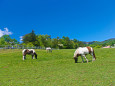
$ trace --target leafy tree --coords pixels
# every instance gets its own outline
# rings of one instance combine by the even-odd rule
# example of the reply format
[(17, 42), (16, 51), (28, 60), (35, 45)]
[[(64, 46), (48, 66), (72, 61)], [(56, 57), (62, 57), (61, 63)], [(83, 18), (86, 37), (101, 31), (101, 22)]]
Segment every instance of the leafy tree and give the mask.
[(39, 46), (46, 47), (51, 47), (51, 36), (46, 34), (47, 35), (38, 35), (37, 38), (36, 44), (37, 42)]
[(1, 37), (0, 40), (0, 45), (7, 45), (7, 43), (3, 37)]
[(23, 35), (23, 41), (22, 39), (23, 43), (27, 43), (32, 42), (35, 46), (35, 43), (34, 43), (36, 40), (36, 35), (32, 29), (32, 32), (28, 34), (27, 33), (24, 37)]
[(7, 43), (11, 42), (12, 39), (11, 38), (9, 35), (4, 35), (0, 38), (4, 38), (4, 39)]
[(53, 40), (52, 38), (52, 47), (54, 48), (58, 48), (58, 39), (54, 38)]
[(78, 41), (78, 47), (82, 47), (86, 46), (82, 41)]
[(40, 46), (45, 47), (44, 44), (45, 46), (45, 41), (46, 41), (45, 37), (43, 35), (39, 35), (38, 38), (38, 39)]
[(74, 47), (72, 48), (76, 48), (75, 49), (79, 47), (79, 43), (77, 42), (79, 42), (77, 39), (73, 39)]
[(28, 42), (30, 43), (27, 43), (27, 47), (34, 47), (34, 46), (32, 42)]
[(67, 37), (63, 36), (62, 39), (63, 39), (62, 44), (65, 46), (62, 46), (66, 49), (70, 48), (69, 44), (70, 46), (70, 41), (69, 37)]
[(1, 45), (12, 45), (19, 44), (19, 43), (16, 39), (12, 39), (9, 35), (3, 35), (0, 39)]
[(100, 45), (98, 45), (93, 48), (101, 48), (103, 46)]

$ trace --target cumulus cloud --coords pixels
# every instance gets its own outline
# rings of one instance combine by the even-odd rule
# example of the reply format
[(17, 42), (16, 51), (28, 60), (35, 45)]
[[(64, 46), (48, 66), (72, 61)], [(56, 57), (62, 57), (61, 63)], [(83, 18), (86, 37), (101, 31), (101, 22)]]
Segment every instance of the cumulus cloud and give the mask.
[(2, 37), (4, 35), (12, 35), (12, 32), (9, 31), (8, 28), (4, 28), (4, 30), (1, 30), (0, 28), (0, 37)]
[(20, 38), (20, 42), (22, 42), (23, 38), (22, 40), (23, 36), (18, 37)]
[(3, 32), (0, 28), (0, 37), (2, 37), (3, 36)]

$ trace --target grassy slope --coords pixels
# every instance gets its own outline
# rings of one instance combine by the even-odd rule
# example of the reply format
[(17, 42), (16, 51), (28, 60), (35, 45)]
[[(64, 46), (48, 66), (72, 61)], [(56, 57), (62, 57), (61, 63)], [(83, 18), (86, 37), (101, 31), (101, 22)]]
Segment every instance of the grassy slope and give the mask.
[[(18, 86), (22, 85), (31, 86), (113, 86), (115, 74), (114, 75), (115, 69), (114, 70), (115, 62), (115, 49), (95, 49), (96, 56), (97, 58), (95, 62), (84, 63), (80, 63), (81, 61), (81, 57), (76, 65), (74, 62), (73, 57), (74, 49), (69, 49), (67, 50), (54, 50), (53, 53), (46, 53), (46, 51), (42, 50), (36, 50), (36, 51), (38, 55), (38, 59), (31, 59), (31, 56), (27, 56), (27, 59), (24, 61), (22, 61), (22, 50), (0, 50), (0, 86)], [(90, 55), (86, 55), (90, 62), (91, 61), (91, 57)]]

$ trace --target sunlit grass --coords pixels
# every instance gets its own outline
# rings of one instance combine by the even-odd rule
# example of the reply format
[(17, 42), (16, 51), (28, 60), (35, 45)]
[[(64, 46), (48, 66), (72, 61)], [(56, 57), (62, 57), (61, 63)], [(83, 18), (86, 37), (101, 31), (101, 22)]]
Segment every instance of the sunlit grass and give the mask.
[(81, 63), (81, 59), (80, 56), (77, 64), (74, 63), (73, 54), (75, 50), (76, 49), (65, 49), (63, 50), (53, 50), (53, 52), (51, 53), (46, 53), (46, 51), (44, 50), (36, 50), (36, 52), (38, 55), (38, 59), (32, 59), (31, 56), (28, 55), (26, 60), (23, 61), (22, 58), (22, 50), (0, 50), (0, 86), (24, 86), (22, 85), (31, 86), (112, 86), (114, 85), (115, 69), (114, 70), (115, 62), (115, 49), (95, 49), (95, 53), (97, 58), (95, 62), (92, 63), (91, 61), (92, 59), (90, 55), (85, 56), (89, 59), (90, 62), (88, 63)]

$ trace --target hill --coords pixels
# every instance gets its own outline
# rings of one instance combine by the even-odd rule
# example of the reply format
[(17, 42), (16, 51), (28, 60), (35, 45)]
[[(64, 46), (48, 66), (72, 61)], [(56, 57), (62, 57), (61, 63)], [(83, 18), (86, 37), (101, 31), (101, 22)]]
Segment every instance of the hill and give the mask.
[(92, 45), (90, 44), (95, 45), (111, 45), (111, 46), (115, 44), (115, 38), (110, 38), (112, 39), (108, 39), (100, 42), (101, 41), (96, 41), (88, 42), (84, 42), (82, 43), (87, 44)]
[(22, 51), (21, 49), (17, 49), (1, 50), (0, 55), (0, 86), (113, 86), (114, 84), (114, 78), (115, 74), (114, 73), (115, 69), (114, 67), (115, 63), (114, 59), (115, 55), (114, 50), (115, 52), (115, 48), (103, 49), (99, 48), (101, 49), (95, 49), (96, 57), (97, 57), (96, 61), (92, 62), (92, 57), (89, 55), (86, 56), (89, 61), (89, 63), (86, 63), (86, 61), (84, 58), (85, 63), (81, 63), (82, 61), (82, 60), (79, 56), (78, 63), (74, 63), (73, 55), (75, 50), (76, 49), (67, 49), (53, 50), (53, 52), (51, 53), (46, 53), (46, 51), (44, 50), (36, 49), (36, 53), (38, 54), (38, 59), (32, 59), (31, 56), (27, 55), (27, 59), (23, 61), (22, 58)]
[(113, 42), (115, 41), (115, 38), (113, 38), (103, 41), (102, 42), (102, 43), (106, 43)]

